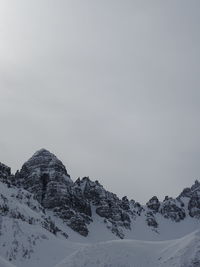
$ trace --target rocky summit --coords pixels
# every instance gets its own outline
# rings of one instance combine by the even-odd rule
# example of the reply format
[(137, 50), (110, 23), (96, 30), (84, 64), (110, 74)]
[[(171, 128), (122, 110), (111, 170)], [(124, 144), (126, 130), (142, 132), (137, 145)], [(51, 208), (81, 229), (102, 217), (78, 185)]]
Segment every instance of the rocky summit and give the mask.
[[(29, 258), (34, 251), (35, 245), (43, 239), (49, 233), (57, 238), (72, 239), (76, 233), (76, 239), (86, 238), (93, 239), (97, 241), (104, 236), (115, 239), (134, 238), (138, 239), (159, 240), (170, 239), (174, 237), (180, 237), (199, 227), (200, 219), (200, 184), (197, 180), (190, 188), (185, 188), (176, 199), (166, 196), (162, 202), (155, 195), (144, 205), (126, 197), (120, 198), (115, 194), (106, 190), (97, 180), (93, 181), (88, 177), (79, 178), (73, 182), (63, 163), (53, 154), (45, 149), (41, 149), (34, 154), (29, 160), (24, 163), (21, 169), (14, 174), (11, 173), (11, 169), (0, 162), (0, 233), (2, 236), (3, 255), (10, 260), (16, 260), (21, 254), (21, 258)], [(8, 228), (7, 222), (11, 223), (9, 230), (12, 235), (9, 246), (4, 230)], [(24, 241), (19, 240), (19, 235), (23, 235), (28, 244)], [(98, 238), (97, 231), (101, 233)]]

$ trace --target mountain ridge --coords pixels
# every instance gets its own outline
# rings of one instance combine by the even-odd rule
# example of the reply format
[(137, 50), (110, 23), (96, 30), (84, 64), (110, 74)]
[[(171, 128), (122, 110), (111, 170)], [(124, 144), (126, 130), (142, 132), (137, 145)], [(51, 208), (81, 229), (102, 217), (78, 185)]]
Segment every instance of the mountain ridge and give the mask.
[(185, 188), (176, 198), (166, 197), (162, 202), (154, 195), (144, 206), (134, 200), (130, 200), (125, 196), (120, 198), (115, 194), (106, 190), (97, 180), (93, 181), (88, 177), (79, 178), (73, 182), (62, 162), (53, 154), (45, 149), (40, 149), (27, 161), (22, 166), (22, 168), (13, 175), (10, 168), (0, 162), (0, 235), (2, 239), (1, 244), (3, 249), (0, 251), (0, 255), (6, 259), (17, 263), (20, 259), (20, 267), (28, 260), (32, 258), (38, 245), (45, 242), (54, 242), (59, 244), (65, 240), (81, 242), (96, 242), (117, 239), (134, 239), (154, 241), (168, 240), (182, 237), (199, 228), (200, 216), (200, 183), (196, 180), (194, 184), (189, 188)]
[(64, 165), (55, 155), (46, 149), (42, 148), (34, 153), (32, 157), (23, 164), (21, 170), (17, 171), (15, 175), (11, 175), (11, 169), (2, 163), (0, 166), (0, 173), (5, 182), (9, 180), (11, 184), (24, 189), (32, 193), (43, 207), (49, 209), (53, 209), (57, 215), (63, 219), (70, 225), (73, 230), (77, 231), (84, 236), (88, 236), (87, 224), (92, 223), (92, 218), (91, 204), (96, 206), (96, 213), (103, 218), (108, 224), (108, 228), (111, 227), (111, 231), (121, 238), (124, 238), (122, 228), (130, 229), (131, 217), (140, 216), (146, 209), (146, 221), (148, 226), (153, 228), (154, 230), (158, 228), (158, 223), (156, 220), (156, 214), (160, 214), (165, 218), (178, 222), (185, 219), (188, 214), (192, 217), (200, 218), (200, 183), (196, 180), (194, 184), (190, 188), (186, 188), (175, 198), (166, 196), (164, 200), (160, 201), (155, 195), (144, 205), (137, 202), (132, 199), (130, 200), (125, 196), (121, 199), (115, 194), (106, 190), (98, 181), (91, 181), (89, 177), (79, 178), (73, 182)]

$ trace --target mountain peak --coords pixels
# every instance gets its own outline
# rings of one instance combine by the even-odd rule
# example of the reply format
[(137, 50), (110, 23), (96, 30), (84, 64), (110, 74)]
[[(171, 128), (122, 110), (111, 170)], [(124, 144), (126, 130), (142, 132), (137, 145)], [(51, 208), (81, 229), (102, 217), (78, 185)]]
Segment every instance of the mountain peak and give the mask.
[[(42, 164), (45, 169), (48, 166), (52, 166), (59, 165), (63, 167), (63, 170), (65, 167), (61, 161), (52, 153), (48, 150), (43, 148), (35, 152), (32, 156), (24, 165), (34, 166), (39, 165), (40, 168)], [(66, 174), (67, 176), (67, 173)]]
[[(47, 193), (54, 188), (58, 188), (67, 187), (68, 185), (73, 183), (64, 165), (56, 156), (46, 149), (42, 148), (34, 153), (32, 157), (27, 161), (23, 165), (20, 171), (17, 175), (17, 180), (23, 187), (36, 195), (37, 200), (41, 203), (45, 200), (48, 202), (48, 198)], [(54, 193), (57, 193), (56, 189)]]
[(33, 157), (42, 156), (46, 156), (44, 155), (49, 156), (56, 156), (53, 154), (48, 150), (44, 148), (42, 148), (38, 150), (33, 154)]

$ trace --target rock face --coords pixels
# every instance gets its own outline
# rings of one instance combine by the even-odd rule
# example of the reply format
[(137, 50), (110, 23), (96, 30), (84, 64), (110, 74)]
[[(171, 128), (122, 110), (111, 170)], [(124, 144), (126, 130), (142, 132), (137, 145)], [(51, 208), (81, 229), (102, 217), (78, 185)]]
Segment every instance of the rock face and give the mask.
[(43, 209), (47, 211), (51, 211), (55, 216), (60, 218), (64, 223), (83, 236), (87, 236), (89, 232), (89, 225), (93, 223), (94, 216), (100, 216), (108, 229), (114, 234), (120, 238), (125, 238), (125, 232), (134, 229), (135, 222), (140, 218), (145, 222), (146, 226), (155, 232), (159, 234), (159, 217), (177, 223), (183, 220), (188, 216), (199, 219), (200, 217), (200, 184), (197, 180), (192, 187), (184, 189), (182, 193), (175, 199), (166, 196), (163, 202), (158, 200), (156, 196), (152, 197), (145, 206), (126, 197), (118, 198), (117, 195), (108, 191), (97, 181), (91, 181), (88, 177), (78, 178), (74, 183), (71, 179), (63, 163), (54, 155), (45, 149), (41, 149), (32, 156), (13, 177), (10, 168), (0, 163), (0, 179), (4, 182), (24, 189), (31, 193), (40, 204)]
[(90, 207), (87, 201), (82, 201), (73, 192), (73, 183), (65, 167), (60, 160), (58, 160), (56, 156), (44, 149), (38, 151), (23, 165), (21, 170), (16, 175), (16, 184), (20, 186), (34, 194), (36, 198), (42, 206), (46, 209), (51, 209), (61, 218), (74, 230), (85, 236), (89, 233), (85, 222), (80, 213), (83, 212), (87, 214), (91, 215)]
[(34, 154), (22, 167), (20, 172), (17, 175), (16, 179), (18, 184), (22, 185), (26, 189), (31, 192), (33, 192), (37, 199), (44, 207), (48, 208), (52, 208), (61, 202), (66, 200), (61, 200), (62, 192), (68, 190), (68, 185), (73, 183), (71, 179), (67, 172), (65, 167), (60, 160), (59, 160), (51, 153), (45, 149), (41, 149)]
[(100, 185), (98, 181), (93, 182), (87, 176), (81, 179), (79, 178), (74, 184), (61, 161), (57, 159), (57, 157), (45, 149), (41, 149), (34, 154), (22, 167), (20, 171), (15, 174), (15, 183), (20, 187), (22, 187), (32, 193), (43, 207), (51, 210), (75, 231), (86, 237), (89, 231), (87, 225), (92, 222), (92, 206), (94, 206), (97, 214), (101, 217), (105, 219), (105, 223), (110, 230), (120, 238), (124, 237), (122, 228), (131, 229), (131, 217), (133, 213), (130, 209), (129, 200), (125, 197), (121, 200), (114, 194), (105, 190), (102, 185)]
[(200, 218), (200, 185), (199, 181), (196, 180), (194, 184), (191, 188), (188, 188), (184, 189), (182, 193), (178, 196), (178, 200), (182, 202), (185, 207), (184, 202), (188, 203), (186, 208), (188, 208), (189, 214), (191, 217)]
[(169, 198), (170, 199), (165, 199), (163, 203), (162, 204), (160, 211), (162, 215), (166, 218), (170, 218), (172, 220), (176, 222), (180, 222), (179, 221), (184, 219), (186, 215), (185, 211), (182, 207), (181, 209), (181, 203), (176, 200)]
[(75, 183), (74, 188), (79, 190), (81, 193), (80, 195), (82, 199), (87, 199), (91, 206), (95, 206), (96, 213), (101, 217), (105, 218), (104, 221), (109, 229), (120, 238), (123, 238), (124, 236), (122, 228), (130, 229), (131, 227), (130, 223), (131, 221), (130, 217), (132, 213), (129, 206), (129, 202), (126, 197), (121, 200), (114, 194), (105, 190), (101, 184), (97, 181), (93, 182), (88, 177), (84, 177), (82, 180), (78, 179)]
[(11, 175), (11, 168), (7, 166), (2, 163), (0, 163), (0, 180), (4, 182), (8, 181)]
[(160, 203), (157, 197), (156, 196), (152, 197), (149, 201), (150, 202), (146, 202), (148, 203), (146, 204), (148, 208), (155, 212), (158, 212), (159, 211)]

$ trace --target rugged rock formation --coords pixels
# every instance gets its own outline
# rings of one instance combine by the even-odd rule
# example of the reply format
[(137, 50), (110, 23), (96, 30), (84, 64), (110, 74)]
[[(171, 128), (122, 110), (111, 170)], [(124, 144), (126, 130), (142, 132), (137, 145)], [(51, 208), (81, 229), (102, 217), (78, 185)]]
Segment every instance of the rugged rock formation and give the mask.
[(179, 222), (179, 221), (184, 219), (186, 215), (185, 210), (181, 207), (181, 203), (176, 200), (169, 198), (170, 199), (165, 199), (163, 203), (162, 204), (160, 211), (162, 215), (166, 218), (169, 218), (175, 221), (175, 222)]
[(74, 230), (85, 236), (89, 233), (85, 221), (80, 214), (83, 213), (87, 215), (91, 215), (90, 207), (87, 201), (79, 197), (77, 191), (75, 195), (72, 189), (73, 189), (73, 183), (65, 167), (60, 160), (58, 160), (56, 156), (44, 149), (38, 151), (23, 165), (21, 170), (16, 175), (15, 179), (18, 186), (20, 186), (34, 194), (34, 195), (41, 205), (46, 209), (51, 209), (61, 218)]
[[(91, 181), (88, 177), (78, 178), (74, 183), (63, 164), (55, 155), (44, 149), (38, 151), (22, 166), (21, 170), (16, 173), (15, 178), (11, 173), (10, 168), (0, 163), (0, 180), (10, 186), (16, 186), (24, 189), (31, 193), (44, 211), (50, 211), (56, 216), (60, 218), (64, 223), (83, 236), (87, 236), (89, 232), (89, 224), (93, 223), (94, 216), (98, 216), (102, 218), (107, 228), (114, 234), (120, 238), (124, 238), (125, 232), (134, 229), (134, 225), (137, 219), (140, 218), (145, 221), (147, 227), (159, 233), (159, 227), (158, 218), (168, 219), (177, 223), (183, 220), (188, 216), (196, 218), (200, 218), (200, 184), (197, 180), (192, 187), (184, 189), (182, 193), (175, 199), (167, 197), (161, 203), (156, 196), (152, 197), (145, 206), (133, 200), (129, 200), (127, 197), (119, 198), (114, 194), (108, 191), (97, 181)], [(7, 205), (3, 205), (0, 210), (7, 213)]]
[(124, 238), (123, 231), (120, 229), (123, 228), (131, 229), (130, 222), (131, 222), (130, 215), (132, 214), (130, 210), (128, 198), (124, 198), (121, 200), (114, 194), (110, 192), (105, 190), (101, 184), (100, 185), (98, 181), (92, 182), (88, 177), (84, 177), (82, 180), (78, 179), (74, 184), (74, 188), (78, 188), (82, 193), (82, 199), (87, 199), (91, 205), (96, 207), (96, 213), (100, 216), (104, 218), (108, 228), (114, 233), (121, 238)]
[(0, 162), (0, 181), (7, 183), (11, 183), (8, 181), (10, 181), (11, 175), (11, 168), (7, 166)]
[[(187, 188), (183, 190), (181, 194), (179, 195), (177, 199), (182, 202), (182, 206), (186, 206), (186, 210), (187, 208), (189, 212), (189, 214), (191, 217), (200, 218), (200, 185), (199, 181), (196, 180), (194, 184), (193, 184), (191, 188)], [(186, 205), (184, 203), (185, 201)]]
[(15, 183), (20, 187), (22, 187), (34, 194), (39, 203), (46, 209), (50, 209), (68, 225), (75, 231), (79, 232), (82, 236), (88, 236), (88, 229), (87, 225), (92, 222), (92, 206), (95, 206), (96, 213), (100, 216), (104, 218), (107, 226), (111, 231), (121, 238), (124, 237), (122, 229), (124, 228), (131, 229), (131, 221), (130, 217), (132, 213), (129, 206), (129, 202), (126, 197), (121, 200), (114, 194), (105, 190), (102, 185), (100, 185), (98, 181), (92, 182), (89, 177), (79, 178), (74, 184), (62, 163), (55, 155), (44, 149), (42, 149), (37, 152), (23, 165), (21, 170), (15, 174)]
[(60, 160), (57, 159), (55, 155), (44, 149), (41, 149), (34, 154), (22, 167), (20, 171), (16, 176), (16, 183), (31, 192), (33, 192), (39, 202), (43, 204), (44, 207), (48, 208), (52, 208), (56, 205), (65, 200), (61, 199), (62, 192), (67, 192), (69, 184), (72, 184), (72, 181), (65, 167)]
[(146, 202), (148, 203), (146, 204), (148, 208), (155, 212), (158, 212), (159, 211), (160, 203), (157, 197), (156, 196), (152, 197), (149, 201), (150, 202)]

